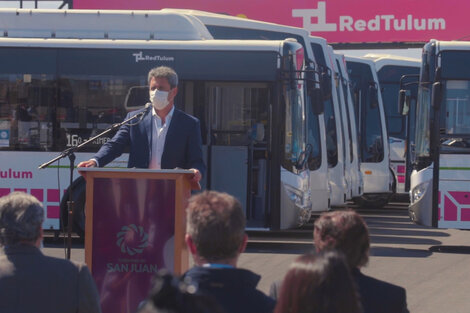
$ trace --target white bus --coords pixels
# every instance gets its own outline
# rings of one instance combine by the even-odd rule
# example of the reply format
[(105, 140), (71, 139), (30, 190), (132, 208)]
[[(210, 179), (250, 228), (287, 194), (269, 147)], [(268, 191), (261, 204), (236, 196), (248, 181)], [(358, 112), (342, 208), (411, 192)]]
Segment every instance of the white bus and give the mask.
[(355, 199), (355, 202), (361, 205), (374, 208), (383, 206), (387, 204), (395, 189), (393, 175), (390, 165), (390, 158), (389, 145), (385, 115), (382, 99), (382, 95), (379, 91), (380, 86), (374, 64), (371, 60), (366, 58), (346, 56), (346, 62), (350, 80), (352, 80), (355, 110), (356, 125), (359, 125), (358, 133), (359, 141), (359, 152), (361, 160), (360, 167), (364, 183), (364, 194), (360, 197)]
[[(470, 60), (470, 42), (451, 42), (431, 40), (423, 49), (418, 91), (418, 98), (416, 112), (415, 146), (412, 150), (412, 167), (410, 193), (411, 202), (409, 208), (410, 217), (414, 222), (431, 227), (442, 228), (470, 229), (470, 70), (467, 65)], [(405, 104), (409, 104), (409, 96), (403, 97)]]
[[(409, 127), (408, 122), (407, 115), (402, 115), (397, 106), (400, 87), (400, 82), (407, 83), (417, 78), (415, 76), (419, 74), (420, 65), (421, 63), (419, 59), (390, 55), (368, 54), (365, 57), (372, 59), (375, 65), (381, 89), (382, 97), (386, 116), (389, 139), (390, 151), (390, 161), (395, 181), (397, 195), (408, 198), (408, 190), (405, 186), (406, 177), (410, 172), (406, 168), (405, 160), (407, 131)], [(417, 84), (413, 84), (407, 89), (411, 91), (410, 100), (416, 101), (417, 89)], [(410, 78), (404, 80), (401, 78), (405, 75)]]
[[(353, 192), (352, 187), (362, 183), (358, 180), (359, 174), (357, 168), (353, 168), (349, 166), (350, 150), (349, 140), (350, 140), (348, 123), (355, 123), (354, 116), (351, 116), (347, 110), (341, 91), (339, 70), (333, 51), (324, 38), (310, 36), (309, 41), (323, 76), (322, 81), (326, 82), (321, 86), (326, 89), (329, 97), (324, 97), (326, 139), (328, 162), (328, 175), (331, 188), (331, 206), (345, 206), (347, 200), (351, 200)], [(352, 151), (357, 159), (357, 151)]]
[[(319, 161), (313, 146), (310, 123), (318, 120), (319, 105), (308, 98), (318, 98), (317, 82), (305, 77), (313, 72), (304, 66), (304, 48), (294, 40), (273, 41), (201, 40), (135, 40), (105, 39), (19, 38), (1, 37), (0, 42), (0, 55), (5, 62), (0, 75), (0, 196), (19, 189), (32, 194), (44, 203), (46, 211), (45, 229), (60, 230), (59, 218), (66, 205), (60, 205), (60, 197), (68, 187), (69, 175), (67, 160), (43, 170), (36, 169), (39, 165), (51, 159), (64, 149), (79, 143), (116, 122), (121, 121), (132, 106), (125, 99), (138, 99), (138, 91), (148, 94), (147, 90), (135, 86), (145, 86), (149, 69), (161, 65), (172, 66), (178, 73), (181, 81), (176, 106), (200, 119), (207, 170), (204, 180), (205, 188), (230, 192), (244, 204), (249, 228), (271, 229), (292, 228), (309, 220), (312, 208), (310, 167), (318, 167)], [(79, 233), (83, 232), (84, 183), (79, 178), (75, 183), (74, 196), (76, 203), (74, 215), (75, 230)], [(90, 158), (109, 137), (95, 142), (77, 154), (77, 163)], [(126, 166), (127, 154), (114, 161), (110, 166)], [(134, 107), (139, 107), (146, 101), (145, 96)]]
[[(195, 10), (173, 9), (163, 9), (159, 12), (177, 13), (196, 18), (204, 24), (215, 39), (225, 39), (229, 40), (240, 39), (267, 40), (282, 40), (288, 38), (293, 38), (303, 45), (305, 52), (305, 61), (317, 70), (315, 76), (318, 76), (319, 72), (324, 74), (320, 78), (324, 101), (323, 100), (324, 112), (329, 111), (332, 106), (331, 100), (331, 79), (331, 68), (328, 72), (326, 67), (319, 63), (317, 56), (312, 49), (308, 32), (304, 29), (259, 21), (213, 13)], [(312, 199), (315, 199), (312, 204), (312, 211), (324, 211), (330, 208), (330, 198), (334, 198), (333, 189), (328, 179), (330, 170), (329, 169), (330, 165), (327, 155), (329, 153), (326, 140), (325, 123), (326, 116), (321, 112), (315, 116), (311, 116), (308, 120), (308, 142), (312, 147), (312, 154), (315, 160), (309, 164), (310, 176), (310, 190)], [(341, 191), (340, 198), (342, 202), (344, 192)], [(334, 153), (337, 153), (336, 142), (335, 144)]]
[(347, 130), (346, 147), (346, 171), (350, 177), (349, 180), (351, 194), (348, 200), (362, 196), (363, 192), (363, 181), (362, 174), (360, 170), (359, 150), (358, 134), (354, 111), (354, 105), (351, 90), (351, 82), (350, 82), (346, 67), (346, 61), (344, 55), (339, 53), (334, 53), (335, 61), (338, 70), (337, 77), (337, 84), (340, 94), (340, 98), (344, 108), (343, 109), (346, 120), (343, 124)]

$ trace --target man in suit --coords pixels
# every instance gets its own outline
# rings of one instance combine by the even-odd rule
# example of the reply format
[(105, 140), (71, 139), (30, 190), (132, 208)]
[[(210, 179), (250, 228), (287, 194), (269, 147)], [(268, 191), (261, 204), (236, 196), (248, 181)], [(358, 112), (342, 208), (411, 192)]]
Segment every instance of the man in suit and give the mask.
[(227, 194), (213, 191), (207, 191), (190, 198), (187, 210), (187, 227), (185, 239), (188, 249), (192, 255), (196, 266), (186, 272), (183, 276), (184, 281), (198, 286), (198, 291), (205, 295), (212, 296), (227, 313), (268, 313), (274, 311), (275, 301), (256, 289), (260, 276), (248, 270), (237, 268), (238, 258), (245, 248), (247, 243), (247, 236), (245, 232), (246, 219), (242, 210), (241, 205), (234, 197)]
[(322, 251), (335, 250), (342, 252), (345, 256), (351, 270), (352, 277), (356, 282), (364, 311), (364, 313), (408, 313), (406, 301), (406, 289), (365, 275), (359, 269), (368, 263), (370, 242), (367, 226), (359, 214), (351, 210), (337, 211), (324, 213), (314, 222), (314, 237), (315, 247), (318, 252)]
[(198, 183), (205, 171), (205, 167), (202, 157), (202, 141), (199, 120), (175, 108), (174, 102), (178, 89), (178, 77), (175, 71), (169, 67), (161, 66), (150, 70), (148, 76), (150, 99), (152, 105), (146, 108), (129, 113), (126, 119), (145, 111), (141, 122), (135, 122), (130, 125), (123, 125), (112, 139), (103, 145), (96, 155), (90, 160), (79, 163), (77, 167), (87, 167), (104, 166), (122, 154), (126, 147), (130, 145), (128, 167), (159, 169), (168, 169), (179, 168), (192, 170), (194, 174), (193, 181)]
[(31, 312), (64, 313), (97, 313), (101, 312), (99, 297), (96, 286), (86, 265), (76, 264), (66, 260), (50, 257), (43, 255), (40, 249), (43, 237), (42, 225), (44, 218), (44, 211), (41, 203), (33, 196), (20, 192), (15, 192), (0, 198), (0, 312), (5, 313)]

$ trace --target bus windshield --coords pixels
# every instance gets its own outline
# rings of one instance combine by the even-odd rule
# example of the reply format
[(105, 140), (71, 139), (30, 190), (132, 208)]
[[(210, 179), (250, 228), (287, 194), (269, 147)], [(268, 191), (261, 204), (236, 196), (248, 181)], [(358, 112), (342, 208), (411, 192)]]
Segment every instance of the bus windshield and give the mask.
[(420, 85), (418, 92), (418, 97), (416, 115), (416, 131), (415, 135), (416, 155), (418, 157), (430, 157), (430, 130), (431, 92), (427, 85)]
[(443, 107), (441, 113), (441, 132), (448, 136), (442, 141), (443, 147), (460, 148), (470, 148), (470, 85), (469, 81), (463, 80), (449, 80), (445, 82), (445, 91), (443, 101)]
[[(382, 97), (387, 120), (388, 132), (390, 136), (402, 139), (406, 139), (406, 117), (398, 112), (397, 105), (399, 90), (400, 86), (399, 82), (402, 75), (409, 74), (419, 74), (419, 68), (417, 67), (398, 66), (394, 65), (389, 65), (381, 68), (378, 72), (378, 76), (382, 92)], [(411, 89), (413, 95), (416, 95), (416, 86), (410, 86), (409, 89)]]
[(360, 128), (359, 134), (360, 136), (361, 156), (363, 162), (367, 162), (380, 163), (384, 158), (384, 144), (382, 134), (382, 128), (379, 105), (373, 105), (372, 102), (373, 101), (371, 93), (376, 86), (371, 68), (368, 64), (352, 61), (348, 61), (347, 66), (350, 73), (349, 77), (353, 81), (354, 87), (354, 103), (359, 122)]

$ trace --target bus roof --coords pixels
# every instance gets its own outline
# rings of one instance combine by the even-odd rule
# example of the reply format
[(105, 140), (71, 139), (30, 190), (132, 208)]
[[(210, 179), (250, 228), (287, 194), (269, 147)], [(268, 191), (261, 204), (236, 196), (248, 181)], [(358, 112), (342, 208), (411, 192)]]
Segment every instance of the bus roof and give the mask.
[(176, 13), (197, 17), (203, 23), (206, 25), (213, 25), (234, 27), (254, 29), (260, 29), (273, 31), (288, 32), (303, 36), (308, 36), (308, 31), (302, 28), (278, 24), (245, 18), (227, 15), (208, 12), (199, 10), (179, 9), (166, 8), (161, 10), (161, 12)]
[(207, 28), (197, 18), (177, 13), (154, 11), (95, 10), (60, 10), (30, 9), (0, 9), (0, 27), (5, 37), (22, 38), (55, 38), (112, 39), (175, 40), (200, 40), (213, 39)]
[[(243, 29), (264, 32), (291, 34), (301, 38), (304, 42), (307, 57), (312, 61), (315, 61), (314, 54), (309, 44), (309, 32), (302, 28), (277, 24), (245, 18), (231, 16), (223, 14), (219, 14), (198, 10), (178, 9), (167, 8), (160, 10), (161, 12), (182, 14), (195, 17), (208, 27), (210, 32), (211, 27), (218, 27), (226, 29)], [(268, 39), (272, 40), (273, 38), (266, 37), (266, 34), (261, 33), (258, 39)], [(282, 38), (274, 38), (278, 40)], [(227, 36), (225, 39), (229, 39)]]
[(439, 51), (448, 50), (470, 50), (470, 41), (445, 41), (431, 40), (430, 43), (435, 43), (438, 45), (438, 49)]
[(213, 50), (228, 51), (232, 50), (239, 51), (279, 51), (284, 44), (293, 44), (301, 47), (299, 43), (291, 40), (209, 40), (205, 41), (197, 40), (183, 40), (179, 41), (173, 40), (116, 40), (94, 39), (66, 39), (50, 38), (46, 39), (32, 38), (10, 38), (0, 37), (0, 47), (48, 47), (52, 48), (56, 47), (73, 48), (107, 48), (128, 49), (132, 48), (141, 49), (163, 49), (186, 50)]
[(346, 61), (350, 61), (355, 62), (367, 64), (373, 68), (374, 68), (374, 62), (369, 58), (353, 56), (345, 55), (345, 57)]
[(411, 67), (415, 67), (419, 68), (421, 65), (421, 60), (417, 58), (406, 57), (388, 54), (367, 54), (363, 57), (371, 59), (374, 63), (378, 72), (382, 67), (389, 65), (400, 66)]

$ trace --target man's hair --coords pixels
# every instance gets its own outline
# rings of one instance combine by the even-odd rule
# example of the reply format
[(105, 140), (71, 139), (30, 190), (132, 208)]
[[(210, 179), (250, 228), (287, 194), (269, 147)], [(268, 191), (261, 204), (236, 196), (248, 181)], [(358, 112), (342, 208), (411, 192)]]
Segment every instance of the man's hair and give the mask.
[(246, 220), (240, 202), (231, 195), (214, 191), (207, 191), (190, 197), (187, 209), (187, 232), (191, 237), (196, 247), (198, 254), (208, 262), (213, 262), (230, 259), (236, 257), (243, 242), (245, 231)]
[(276, 307), (273, 313), (283, 313), (287, 312), (294, 313), (310, 312), (321, 313), (339, 313), (343, 312), (354, 313), (358, 313), (362, 311), (358, 294), (347, 264), (341, 254), (337, 252), (330, 251), (323, 254), (314, 255), (310, 254), (300, 256), (292, 263), (283, 281)]
[(148, 74), (148, 82), (150, 85), (150, 82), (153, 77), (158, 78), (166, 78), (172, 89), (178, 86), (178, 76), (177, 74), (172, 68), (164, 66), (160, 66), (150, 70)]
[(13, 245), (23, 241), (26, 242), (35, 242), (39, 237), (42, 224), (44, 220), (44, 210), (41, 203), (34, 197), (22, 192), (14, 192), (6, 196), (0, 198), (0, 244), (5, 246), (8, 245)]
[(343, 211), (337, 211), (324, 213), (314, 222), (314, 239), (316, 247), (318, 251), (338, 250), (344, 254), (348, 263), (351, 268), (358, 268), (367, 264), (368, 260), (370, 243), (368, 230), (364, 221), (360, 215), (350, 209)]

